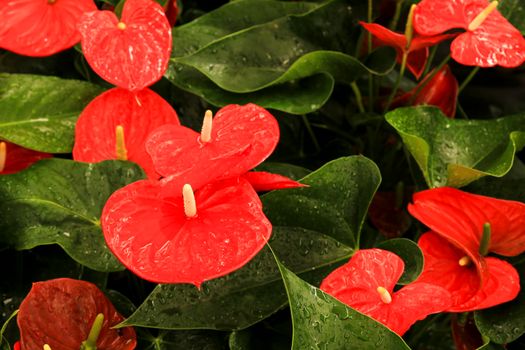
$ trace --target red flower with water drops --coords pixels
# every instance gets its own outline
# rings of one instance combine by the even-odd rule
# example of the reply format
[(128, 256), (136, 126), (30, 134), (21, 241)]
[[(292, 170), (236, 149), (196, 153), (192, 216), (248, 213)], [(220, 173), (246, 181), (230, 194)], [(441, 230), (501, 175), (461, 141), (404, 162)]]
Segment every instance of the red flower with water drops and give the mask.
[(86, 59), (95, 72), (108, 82), (123, 88), (133, 91), (141, 90), (159, 80), (167, 68), (170, 56), (172, 42), (170, 25), (161, 6), (153, 0), (126, 0), (120, 21), (112, 11), (99, 11), (87, 13), (80, 19), (79, 28), (81, 39), (82, 49)]
[(131, 92), (121, 88), (115, 88), (105, 92), (93, 100), (83, 111), (77, 121), (75, 132), (75, 144), (73, 150), (73, 158), (78, 161), (95, 162), (111, 159), (129, 160), (138, 163), (145, 171), (149, 178), (155, 179), (159, 178), (153, 165), (151, 158), (146, 152), (145, 143), (150, 132), (164, 124), (170, 124), (179, 125), (177, 114), (169, 104), (153, 91), (147, 88), (137, 92)]
[(447, 64), (441, 70), (434, 74), (434, 71), (430, 72), (427, 77), (420, 82), (414, 89), (395, 99), (391, 106), (395, 107), (410, 104), (415, 106), (420, 105), (430, 105), (438, 107), (446, 115), (452, 119), (455, 115), (459, 89), (457, 80)]
[(104, 294), (93, 283), (65, 278), (61, 278), (42, 282), (34, 283), (30, 292), (22, 302), (19, 309), (17, 320), (20, 333), (20, 340), (21, 350), (45, 349), (44, 345), (53, 350), (64, 350), (79, 349), (84, 341), (88, 341), (90, 345), (96, 345), (96, 350), (133, 350), (136, 345), (136, 338), (135, 331), (130, 327), (116, 329), (112, 328), (124, 320)]
[(30, 56), (48, 56), (71, 47), (81, 39), (77, 29), (78, 20), (84, 13), (97, 10), (94, 0), (0, 0), (0, 47), (18, 54)]
[(334, 271), (324, 279), (320, 287), (324, 291), (346, 304), (382, 323), (401, 336), (418, 320), (423, 319), (430, 314), (440, 312), (450, 307), (450, 295), (445, 289), (428, 283), (412, 283), (394, 292), (394, 288), (404, 269), (404, 263), (396, 254), (380, 249), (367, 249), (357, 251), (349, 262)]
[(467, 30), (455, 39), (451, 45), (451, 56), (458, 62), (465, 65), (484, 67), (491, 67), (497, 65), (505, 67), (518, 67), (525, 61), (525, 40), (520, 32), (501, 15), (496, 9), (498, 2), (494, 1), (490, 3), (486, 0), (423, 0), (417, 6), (414, 16), (414, 28), (420, 35), (436, 35), (455, 28), (461, 28)]
[(194, 193), (189, 183), (182, 186), (169, 178), (156, 182), (146, 180), (133, 183), (115, 192), (108, 200), (103, 210), (101, 221), (107, 245), (126, 267), (139, 276), (147, 280), (159, 283), (191, 283), (199, 287), (203, 281), (223, 276), (242, 267), (262, 249), (270, 237), (272, 226), (262, 212), (262, 205), (258, 196), (249, 183), (240, 177), (207, 184)]
[(464, 312), (487, 308), (512, 300), (516, 297), (520, 289), (519, 275), (512, 265), (502, 260), (491, 257), (483, 258), (488, 273), (482, 281), (479, 272), (468, 256), (462, 251), (434, 232), (429, 232), (422, 235), (418, 243), (424, 255), (425, 261), (425, 267), (417, 282), (431, 283), (446, 289), (450, 292), (452, 299), (451, 307), (444, 311), (457, 312)]
[(12, 174), (23, 170), (39, 160), (52, 157), (51, 154), (35, 151), (21, 147), (15, 144), (5, 141), (0, 141), (0, 174)]
[(251, 184), (255, 191), (260, 192), (292, 188), (305, 187), (307, 186), (284, 176), (267, 172), (255, 171), (249, 171), (241, 176)]

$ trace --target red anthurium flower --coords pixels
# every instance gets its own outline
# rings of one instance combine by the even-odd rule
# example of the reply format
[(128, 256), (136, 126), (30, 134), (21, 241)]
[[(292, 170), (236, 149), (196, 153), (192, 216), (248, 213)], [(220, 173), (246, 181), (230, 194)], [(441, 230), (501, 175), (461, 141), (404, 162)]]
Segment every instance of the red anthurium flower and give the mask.
[(82, 49), (87, 61), (97, 74), (109, 82), (123, 88), (133, 91), (140, 90), (152, 84), (161, 78), (167, 68), (172, 45), (170, 25), (161, 6), (153, 0), (126, 0), (120, 21), (112, 11), (99, 11), (87, 13), (82, 17), (79, 26), (81, 38)]
[(284, 176), (267, 172), (251, 171), (242, 175), (242, 177), (248, 181), (257, 192), (270, 191), (274, 190), (292, 188), (305, 187), (307, 186)]
[(274, 117), (265, 109), (254, 104), (248, 104), (244, 106), (229, 105), (219, 110), (212, 122), (212, 113), (208, 111), (204, 119), (203, 128), (200, 134), (186, 127), (173, 125), (165, 125), (151, 133), (146, 144), (146, 149), (151, 156), (157, 172), (162, 175), (177, 178), (180, 186), (189, 183), (197, 190), (202, 184), (208, 183), (215, 179), (240, 176), (250, 170), (263, 161), (272, 153), (278, 142), (279, 136), (279, 126)]
[(423, 35), (435, 35), (454, 28), (462, 28), (467, 31), (459, 35), (451, 44), (451, 55), (457, 62), (466, 65), (485, 67), (491, 67), (497, 65), (505, 67), (518, 67), (525, 61), (525, 40), (519, 31), (502, 16), (496, 9), (497, 1), (491, 3), (487, 0), (423, 0), (417, 6), (414, 16), (414, 27), (417, 32)]
[(6, 141), (0, 141), (0, 174), (10, 174), (18, 172), (25, 169), (34, 163), (42, 159), (52, 157), (52, 154), (44, 153), (27, 149)]
[(75, 132), (75, 143), (73, 151), (73, 158), (78, 161), (95, 162), (111, 159), (117, 159), (134, 161), (143, 167), (149, 178), (155, 179), (159, 177), (154, 168), (151, 158), (147, 153), (144, 144), (149, 133), (160, 126), (168, 123), (178, 125), (179, 121), (176, 113), (168, 103), (153, 91), (147, 88), (137, 92), (131, 92), (121, 88), (113, 88), (96, 97), (82, 112), (77, 122)]
[(169, 22), (171, 26), (174, 26), (176, 22), (179, 12), (179, 10), (177, 0), (169, 0), (165, 3), (164, 8), (165, 12)]
[(112, 327), (123, 321), (124, 317), (119, 314), (106, 296), (93, 283), (65, 278), (61, 278), (42, 282), (34, 283), (31, 290), (20, 306), (19, 312), (17, 317), (21, 340), (21, 350), (29, 350), (44, 349), (45, 344), (53, 350), (63, 350), (80, 349), (81, 344), (88, 339), (90, 331), (93, 327), (101, 327), (100, 335), (95, 339), (97, 350), (133, 350), (136, 345), (136, 336), (133, 328), (112, 329)]
[(450, 295), (445, 289), (428, 283), (413, 283), (393, 292), (394, 286), (403, 273), (404, 265), (403, 260), (393, 253), (379, 249), (358, 250), (348, 263), (338, 268), (323, 280), (320, 288), (324, 291), (346, 304), (384, 324), (399, 335), (403, 335), (413, 323), (424, 318), (430, 314), (440, 312), (450, 307)]
[(455, 116), (458, 93), (459, 89), (457, 80), (451, 71), (448, 65), (446, 65), (441, 70), (434, 74), (434, 71), (429, 73), (430, 81), (428, 77), (422, 80), (414, 89), (399, 97), (392, 103), (392, 107), (406, 105), (410, 103), (415, 106), (418, 105), (430, 105), (439, 107), (443, 113), (451, 118)]
[(18, 54), (30, 56), (48, 56), (73, 46), (80, 40), (80, 35), (77, 30), (77, 23), (80, 17), (86, 12), (97, 10), (94, 0), (0, 0), (0, 47)]
[(397, 53), (397, 59), (398, 63), (401, 63), (403, 54), (408, 53), (407, 63), (407, 67), (417, 79), (419, 79), (423, 71), (429, 56), (429, 52), (428, 47), (433, 46), (444, 40), (454, 36), (446, 34), (444, 35), (430, 36), (414, 35), (409, 46), (407, 44), (407, 40), (406, 35), (394, 32), (376, 23), (370, 23), (360, 22), (361, 25), (374, 36), (376, 45), (390, 46), (396, 49)]
[(490, 307), (515, 299), (520, 289), (519, 275), (512, 265), (502, 260), (491, 257), (482, 258), (487, 266), (487, 276), (482, 285), (480, 283), (480, 275), (475, 265), (471, 263), (465, 252), (457, 248), (435, 232), (429, 232), (422, 235), (418, 243), (425, 257), (425, 267), (417, 282), (431, 283), (444, 288), (449, 291), (452, 297), (452, 304), (450, 308), (444, 311), (459, 312), (466, 312)]
[(178, 182), (167, 178), (157, 182), (144, 180), (133, 183), (115, 192), (108, 200), (103, 210), (101, 222), (107, 244), (112, 251), (127, 268), (144, 279), (159, 283), (191, 283), (198, 286), (204, 281), (225, 275), (242, 267), (263, 248), (271, 234), (271, 225), (262, 212), (262, 205), (256, 193), (248, 182), (241, 178), (232, 178), (225, 180), (207, 184), (194, 193), (190, 185), (179, 186)]

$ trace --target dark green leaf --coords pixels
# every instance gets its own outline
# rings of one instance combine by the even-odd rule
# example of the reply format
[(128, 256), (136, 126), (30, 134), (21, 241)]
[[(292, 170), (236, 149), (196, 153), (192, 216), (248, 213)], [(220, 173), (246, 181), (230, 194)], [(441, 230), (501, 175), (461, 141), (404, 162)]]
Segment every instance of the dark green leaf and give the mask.
[(424, 263), (424, 259), (422, 251), (416, 243), (408, 239), (402, 238), (394, 238), (381, 243), (376, 247), (378, 248), (390, 251), (394, 253), (403, 259), (405, 266), (404, 273), (396, 284), (405, 285), (414, 281), (418, 278), (422, 271)]
[(430, 107), (413, 107), (396, 109), (386, 115), (386, 120), (398, 131), (407, 147), (417, 162), (423, 173), (429, 187), (451, 186), (456, 187), (464, 186), (475, 180), (487, 175), (500, 177), (506, 174), (512, 166), (515, 152), (521, 149), (525, 144), (525, 114), (521, 114), (492, 120), (457, 120), (446, 118), (438, 108)]
[[(122, 324), (167, 329), (192, 329), (201, 328), (225, 330), (233, 330), (245, 328), (267, 317), (286, 304), (286, 294), (280, 281), (280, 276), (271, 252), (266, 246), (254, 259), (241, 269), (224, 277), (205, 282), (200, 291), (192, 285), (182, 284), (158, 285), (136, 312)], [(329, 237), (305, 230), (280, 227), (274, 227), (270, 243), (274, 250), (278, 252), (284, 261), (295, 271), (304, 273), (318, 283), (331, 270), (334, 263), (346, 261), (352, 253), (351, 249), (338, 243)]]
[(299, 180), (312, 172), (308, 169), (294, 165), (285, 163), (265, 162), (259, 166), (254, 170), (260, 171), (264, 171), (285, 176), (290, 178), (294, 180)]
[(361, 156), (355, 156), (338, 159), (328, 163), (302, 180), (308, 187), (271, 192), (262, 197), (265, 213), (272, 223), (279, 226), (299, 227), (328, 235), (351, 247), (358, 248), (361, 228), (366, 217), (368, 207), (381, 181), (379, 169), (371, 160)]
[(198, 331), (159, 331), (156, 336), (149, 334), (148, 330), (141, 329), (138, 332), (138, 345), (137, 349), (144, 350), (227, 350), (227, 334), (222, 332), (206, 331), (196, 330)]
[(42, 245), (59, 244), (74, 260), (96, 271), (114, 271), (124, 269), (111, 253), (105, 243), (99, 220), (106, 199), (116, 190), (145, 176), (139, 166), (131, 163), (116, 161), (108, 161), (96, 164), (82, 163), (59, 159), (49, 159), (40, 162), (21, 173), (0, 177), (0, 241), (18, 250), (29, 249)]
[(521, 33), (525, 35), (525, 3), (521, 0), (503, 0), (498, 7), (499, 11), (517, 28), (521, 31)]
[(278, 262), (279, 267), (285, 284), (291, 310), (294, 333), (292, 345), (292, 350), (317, 349), (341, 349), (376, 350), (381, 349), (390, 350), (403, 349), (408, 350), (410, 349), (402, 339), (383, 325), (351, 308), (317, 288), (302, 280)]
[(0, 138), (4, 139), (30, 149), (52, 153), (68, 153), (72, 151), (74, 140), (74, 129), (77, 118), (85, 106), (96, 96), (103, 91), (100, 87), (86, 82), (61, 79), (53, 77), (17, 74), (0, 74)]

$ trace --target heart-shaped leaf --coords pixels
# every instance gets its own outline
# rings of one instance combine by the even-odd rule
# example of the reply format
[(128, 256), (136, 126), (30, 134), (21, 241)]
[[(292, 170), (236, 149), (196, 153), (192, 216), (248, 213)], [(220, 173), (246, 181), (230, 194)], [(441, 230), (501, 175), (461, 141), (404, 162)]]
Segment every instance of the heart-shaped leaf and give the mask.
[(443, 115), (439, 109), (431, 107), (398, 108), (385, 116), (386, 120), (397, 130), (422, 171), (428, 185), (430, 188), (444, 186), (460, 187), (487, 175), (501, 177), (509, 171), (513, 163), (515, 152), (523, 148), (525, 144), (525, 114), (521, 114), (492, 120), (452, 120)]
[(403, 274), (397, 282), (397, 284), (406, 285), (416, 280), (422, 272), (424, 263), (424, 259), (422, 251), (416, 243), (406, 238), (394, 238), (381, 243), (376, 247), (378, 248), (390, 251), (399, 256), (405, 264)]
[(75, 260), (81, 264), (98, 271), (114, 271), (124, 269), (111, 253), (105, 244), (99, 220), (105, 202), (115, 190), (143, 177), (143, 172), (137, 165), (115, 161), (108, 161), (96, 164), (86, 164), (60, 159), (51, 159), (41, 161), (21, 173), (0, 177), (0, 242), (19, 250), (30, 249), (37, 246), (51, 244), (58, 244)]
[(92, 99), (103, 91), (100, 87), (86, 82), (61, 79), (53, 77), (18, 74), (10, 74), (0, 73), (0, 138), (4, 139), (24, 147), (43, 152), (54, 153), (68, 153), (72, 151), (74, 140), (74, 129), (77, 118), (83, 109)]

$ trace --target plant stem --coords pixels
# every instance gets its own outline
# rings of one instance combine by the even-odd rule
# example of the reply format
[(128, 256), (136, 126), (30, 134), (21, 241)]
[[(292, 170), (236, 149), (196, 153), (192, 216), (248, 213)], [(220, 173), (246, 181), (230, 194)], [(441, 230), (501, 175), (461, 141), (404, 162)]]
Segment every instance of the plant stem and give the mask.
[(364, 113), (365, 111), (362, 101), (362, 95), (358, 86), (355, 82), (351, 82), (351, 87), (353, 91), (355, 96), (358, 109), (360, 113)]
[(478, 66), (471, 70), (471, 71), (469, 74), (461, 84), (459, 88), (458, 93), (461, 93), (462, 91), (474, 77), (476, 75), (480, 68), (479, 66)]
[(391, 104), (398, 90), (400, 84), (405, 72), (406, 68), (407, 60), (408, 56), (408, 52), (404, 52), (400, 69), (399, 74), (396, 80), (391, 93), (387, 101), (386, 106), (384, 110), (385, 114), (389, 109)]
[[(374, 77), (373, 75), (370, 71), (368, 74), (368, 97), (369, 95), (368, 108), (369, 112), (373, 112), (374, 100)], [(372, 23), (373, 11), (373, 0), (368, 0), (368, 14), (367, 19), (368, 23)], [(372, 51), (372, 33), (367, 31), (368, 54), (369, 56)]]
[(404, 0), (399, 0), (396, 2), (396, 6), (394, 15), (391, 23), (390, 26), (389, 26), (392, 31), (395, 31), (396, 27), (397, 27), (401, 12), (401, 9), (404, 2)]
[(313, 143), (316, 150), (316, 153), (319, 153), (321, 149), (320, 145), (317, 139), (309, 121), (305, 114), (301, 116), (306, 128), (307, 132), (309, 135)]
[(428, 72), (429, 71), (436, 54), (438, 45), (435, 46), (431, 48), (429, 57), (426, 63), (425, 67), (423, 71), (422, 77), (425, 77)]

